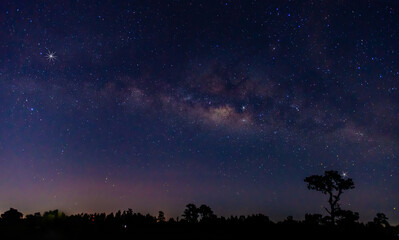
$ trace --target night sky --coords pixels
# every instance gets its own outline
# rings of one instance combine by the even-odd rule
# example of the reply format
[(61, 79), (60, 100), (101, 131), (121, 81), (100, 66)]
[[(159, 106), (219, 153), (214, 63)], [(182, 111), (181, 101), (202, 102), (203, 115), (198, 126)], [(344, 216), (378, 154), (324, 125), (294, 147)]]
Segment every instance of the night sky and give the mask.
[(324, 213), (328, 198), (320, 193), (307, 190), (304, 177), (314, 174), (322, 174), (326, 170), (337, 170), (345, 177), (352, 177), (356, 188), (343, 194), (342, 208), (360, 212), (361, 221), (371, 221), (377, 212), (384, 212), (392, 223), (399, 223), (399, 4), (395, 1), (76, 1), (26, 1), (0, 2), (0, 213), (13, 206), (26, 214), (58, 208), (68, 214), (84, 212), (108, 212), (130, 208), (137, 212), (156, 214), (161, 209), (167, 217), (180, 216), (188, 203), (207, 204), (220, 216), (262, 213), (277, 221), (291, 215), (296, 219), (302, 219), (305, 213)]

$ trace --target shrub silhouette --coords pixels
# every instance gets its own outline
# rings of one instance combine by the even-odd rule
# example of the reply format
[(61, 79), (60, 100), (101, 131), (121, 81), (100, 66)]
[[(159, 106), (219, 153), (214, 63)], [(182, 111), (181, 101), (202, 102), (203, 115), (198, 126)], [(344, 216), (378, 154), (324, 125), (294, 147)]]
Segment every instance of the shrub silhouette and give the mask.
[(337, 224), (348, 226), (358, 223), (359, 217), (359, 213), (350, 211), (351, 210), (341, 210), (341, 209), (336, 212), (337, 218)]
[(320, 214), (305, 214), (305, 218), (304, 222), (305, 224), (314, 225), (321, 225), (323, 222), (323, 216)]
[(53, 210), (44, 212), (43, 217), (44, 220), (48, 221), (52, 221), (64, 219), (66, 215), (64, 214), (66, 213), (61, 212), (57, 209), (55, 210)]

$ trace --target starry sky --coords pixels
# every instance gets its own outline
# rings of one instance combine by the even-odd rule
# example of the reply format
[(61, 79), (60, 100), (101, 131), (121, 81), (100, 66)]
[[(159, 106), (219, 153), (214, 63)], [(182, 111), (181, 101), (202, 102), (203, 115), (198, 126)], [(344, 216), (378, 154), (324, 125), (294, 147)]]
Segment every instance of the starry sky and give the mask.
[(130, 208), (135, 211), (154, 214), (163, 209), (168, 218), (181, 215), (187, 203), (209, 204), (216, 214), (225, 216), (258, 213), (266, 214), (273, 220), (280, 220), (291, 214), (299, 220), (307, 213), (324, 213), (327, 197), (307, 189), (303, 178), (313, 174), (321, 174), (326, 170), (336, 170), (354, 180), (356, 188), (342, 195), (342, 208), (360, 212), (361, 221), (371, 221), (377, 212), (384, 212), (392, 223), (399, 223), (399, 48), (399, 4), (394, 1), (113, 1), (0, 1), (0, 212), (13, 207), (27, 214), (57, 208), (69, 214), (84, 212), (108, 212)]

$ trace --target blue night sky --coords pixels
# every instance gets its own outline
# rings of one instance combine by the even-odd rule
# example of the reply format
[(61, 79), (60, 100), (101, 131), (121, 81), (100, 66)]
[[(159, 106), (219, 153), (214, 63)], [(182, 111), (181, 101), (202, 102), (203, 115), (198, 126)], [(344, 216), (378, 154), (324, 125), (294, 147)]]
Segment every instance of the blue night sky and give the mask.
[(371, 221), (377, 212), (384, 212), (392, 223), (399, 223), (399, 45), (399, 4), (395, 1), (112, 1), (27, 1), (0, 1), (0, 213), (13, 206), (25, 214), (59, 208), (69, 214), (84, 212), (108, 212), (130, 208), (135, 211), (154, 214), (163, 209), (168, 218), (181, 215), (187, 203), (207, 204), (219, 215), (225, 216), (258, 213), (266, 214), (273, 220), (279, 220), (291, 215), (301, 220), (305, 213), (324, 213), (327, 196), (307, 190), (303, 178), (332, 169), (353, 179), (356, 188), (343, 194), (342, 208), (359, 212), (362, 221)]

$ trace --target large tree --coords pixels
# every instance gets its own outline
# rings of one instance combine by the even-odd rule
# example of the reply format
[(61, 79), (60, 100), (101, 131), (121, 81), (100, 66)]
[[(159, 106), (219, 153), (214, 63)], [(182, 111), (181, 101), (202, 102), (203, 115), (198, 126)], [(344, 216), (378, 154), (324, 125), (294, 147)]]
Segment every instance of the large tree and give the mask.
[(324, 208), (330, 215), (331, 223), (335, 226), (335, 220), (340, 209), (339, 201), (342, 194), (345, 190), (354, 189), (354, 184), (352, 178), (345, 178), (340, 175), (337, 171), (325, 171), (324, 175), (313, 175), (305, 178), (304, 180), (307, 184), (308, 189), (322, 192), (324, 194), (328, 194), (329, 197), (328, 202), (330, 206), (330, 209)]
[(210, 207), (204, 204), (203, 204), (199, 207), (198, 211), (200, 215), (201, 218), (201, 222), (208, 223), (216, 219), (216, 216)]
[(198, 221), (199, 214), (199, 210), (196, 206), (195, 204), (188, 204), (187, 206), (186, 204), (186, 209), (184, 210), (183, 219), (187, 221), (189, 223), (197, 223)]
[(20, 220), (23, 216), (24, 215), (17, 210), (13, 208), (9, 208), (11, 209), (7, 211), (2, 214), (1, 213), (1, 218), (7, 223), (14, 223)]
[(158, 214), (158, 219), (157, 217), (158, 222), (163, 223), (165, 222), (165, 216), (163, 211), (159, 211)]

